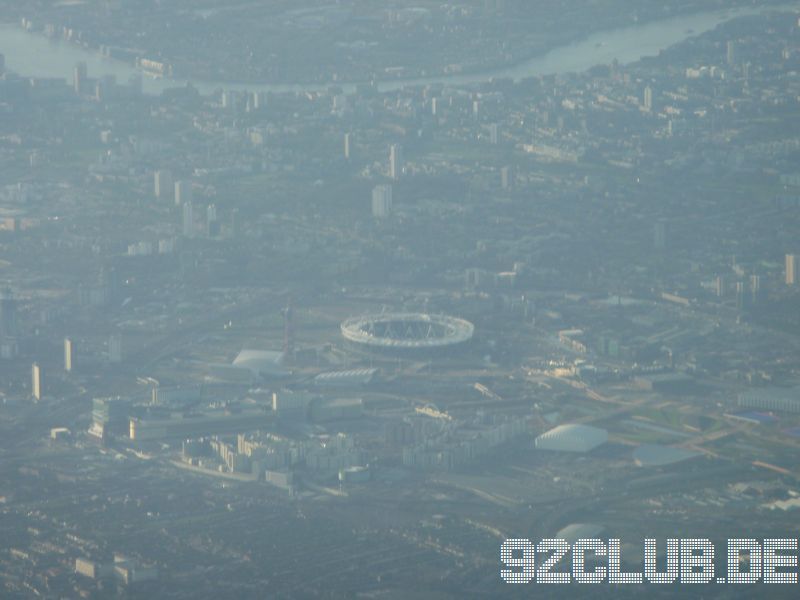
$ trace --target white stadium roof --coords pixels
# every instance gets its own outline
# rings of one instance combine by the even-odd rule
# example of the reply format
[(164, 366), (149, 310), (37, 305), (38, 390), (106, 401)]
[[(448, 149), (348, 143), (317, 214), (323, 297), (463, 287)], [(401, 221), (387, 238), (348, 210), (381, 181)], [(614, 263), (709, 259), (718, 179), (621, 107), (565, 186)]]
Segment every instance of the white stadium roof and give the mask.
[(341, 332), (344, 338), (351, 342), (373, 348), (416, 350), (440, 348), (468, 342), (474, 335), (474, 325), (464, 319), (443, 315), (434, 315), (422, 313), (385, 313), (377, 315), (368, 315), (347, 319), (341, 325)]

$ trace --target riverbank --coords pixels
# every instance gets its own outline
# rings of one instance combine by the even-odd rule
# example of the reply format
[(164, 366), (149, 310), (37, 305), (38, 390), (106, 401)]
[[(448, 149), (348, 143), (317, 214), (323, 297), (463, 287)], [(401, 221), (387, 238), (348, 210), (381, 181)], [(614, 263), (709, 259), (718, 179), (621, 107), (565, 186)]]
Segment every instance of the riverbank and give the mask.
[[(467, 86), (482, 83), (495, 78), (507, 78), (518, 80), (533, 76), (585, 71), (598, 64), (608, 64), (614, 60), (624, 64), (651, 56), (693, 35), (699, 35), (732, 18), (761, 12), (765, 7), (748, 7), (735, 9), (726, 9), (664, 19), (595, 33), (576, 42), (556, 47), (545, 53), (510, 66), (470, 73), (457, 73), (439, 76), (397, 79), (389, 78), (374, 82), (380, 91), (396, 90), (402, 87), (438, 84), (454, 86)], [(143, 91), (150, 94), (159, 94), (167, 89), (186, 85), (188, 80), (180, 77), (149, 77), (128, 63), (102, 56), (100, 52), (62, 41), (54, 41), (41, 34), (26, 32), (16, 24), (0, 25), (0, 52), (5, 55), (7, 68), (21, 75), (35, 77), (69, 78), (77, 62), (86, 62), (91, 77), (113, 76), (122, 83), (133, 77), (143, 77)], [(224, 80), (193, 80), (192, 84), (202, 93), (209, 94), (220, 88), (268, 92), (293, 92), (314, 91), (337, 85), (350, 94), (358, 84), (332, 81), (309, 84), (289, 84), (232, 82)], [(799, 8), (800, 3), (774, 5), (767, 8)]]

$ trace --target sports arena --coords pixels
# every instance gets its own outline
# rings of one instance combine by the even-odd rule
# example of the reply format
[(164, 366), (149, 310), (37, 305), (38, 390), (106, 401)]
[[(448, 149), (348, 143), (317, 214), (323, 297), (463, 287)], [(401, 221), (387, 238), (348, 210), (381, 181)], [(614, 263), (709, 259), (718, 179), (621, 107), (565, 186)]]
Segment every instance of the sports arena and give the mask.
[(454, 348), (471, 340), (474, 333), (474, 325), (466, 320), (450, 316), (419, 313), (385, 313), (387, 314), (361, 316), (348, 319), (341, 324), (341, 333), (348, 342), (363, 349), (404, 353), (426, 353)]

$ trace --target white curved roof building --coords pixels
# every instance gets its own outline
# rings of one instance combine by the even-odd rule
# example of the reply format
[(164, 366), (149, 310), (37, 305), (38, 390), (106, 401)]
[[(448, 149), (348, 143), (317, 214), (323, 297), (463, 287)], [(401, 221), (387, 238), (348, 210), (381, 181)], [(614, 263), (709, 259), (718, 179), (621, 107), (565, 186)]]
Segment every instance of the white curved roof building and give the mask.
[(559, 530), (554, 537), (557, 539), (563, 539), (572, 544), (581, 539), (587, 539), (598, 538), (604, 530), (603, 526), (597, 524), (587, 523), (573, 523)]
[(232, 362), (233, 366), (249, 369), (258, 375), (281, 374), (286, 373), (283, 366), (284, 356), (283, 352), (247, 349), (243, 349)]
[(633, 455), (634, 461), (637, 466), (644, 467), (652, 467), (663, 466), (678, 463), (701, 455), (701, 453), (677, 447), (666, 446), (658, 444), (642, 444), (635, 449)]
[(590, 426), (577, 424), (564, 424), (556, 427), (538, 436), (535, 440), (535, 447), (539, 449), (555, 451), (583, 453), (588, 452), (608, 441), (608, 434), (606, 430)]

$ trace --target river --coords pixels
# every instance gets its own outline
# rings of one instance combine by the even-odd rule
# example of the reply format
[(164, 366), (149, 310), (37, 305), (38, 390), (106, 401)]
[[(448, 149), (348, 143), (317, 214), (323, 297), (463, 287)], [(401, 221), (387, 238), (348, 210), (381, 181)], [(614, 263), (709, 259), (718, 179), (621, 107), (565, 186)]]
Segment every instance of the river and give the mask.
[[(517, 80), (532, 76), (584, 71), (598, 64), (610, 64), (615, 58), (623, 65), (655, 54), (694, 35), (701, 34), (734, 17), (757, 14), (765, 8), (746, 7), (742, 8), (705, 12), (654, 21), (593, 34), (580, 41), (557, 47), (542, 55), (512, 66), (479, 73), (435, 76), (427, 78), (379, 81), (378, 88), (383, 91), (390, 91), (408, 85), (419, 85), (439, 83), (455, 86), (463, 86), (487, 81), (493, 78), (510, 78)], [(5, 55), (7, 69), (27, 77), (70, 78), (74, 66), (79, 62), (86, 62), (90, 77), (114, 75), (119, 83), (125, 83), (133, 75), (141, 72), (129, 64), (101, 56), (99, 52), (86, 49), (64, 41), (53, 41), (38, 33), (28, 33), (16, 24), (0, 24), (0, 53)], [(330, 85), (338, 85), (349, 92), (355, 88), (354, 84), (242, 84), (193, 80), (192, 84), (206, 95), (217, 89), (285, 92), (323, 90)], [(143, 75), (143, 90), (150, 94), (159, 94), (165, 89), (185, 85), (187, 80), (164, 78), (156, 78)], [(776, 8), (787, 10), (800, 10), (800, 3), (791, 3)]]

